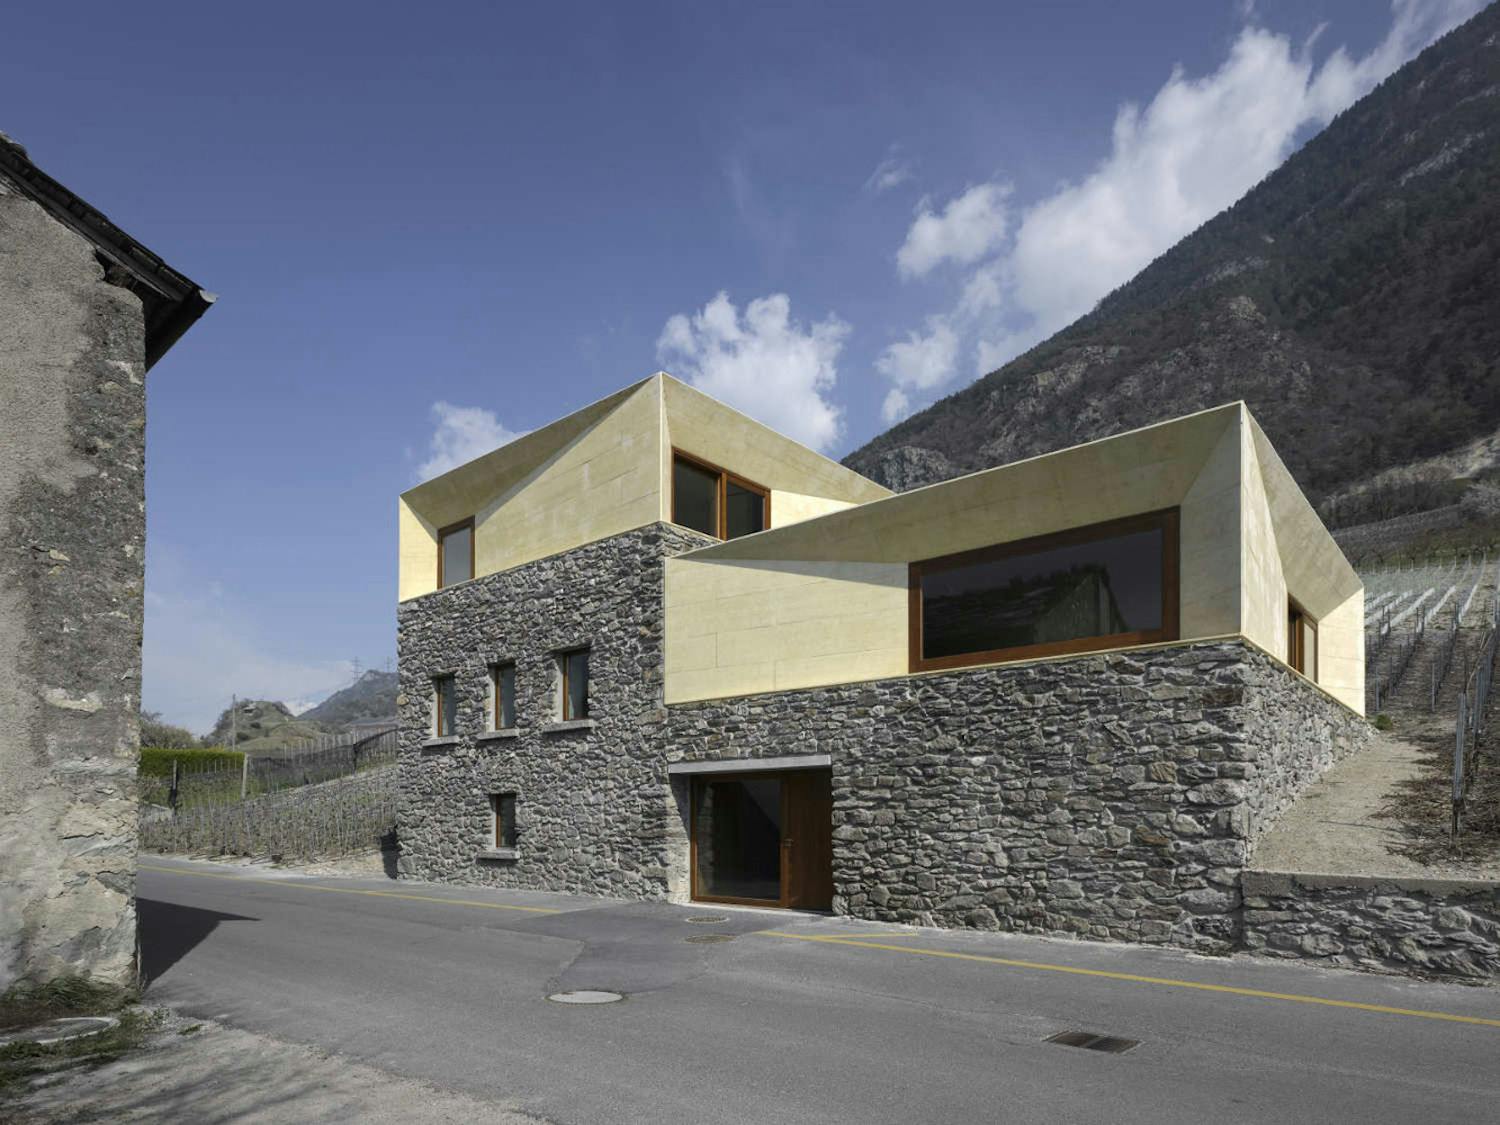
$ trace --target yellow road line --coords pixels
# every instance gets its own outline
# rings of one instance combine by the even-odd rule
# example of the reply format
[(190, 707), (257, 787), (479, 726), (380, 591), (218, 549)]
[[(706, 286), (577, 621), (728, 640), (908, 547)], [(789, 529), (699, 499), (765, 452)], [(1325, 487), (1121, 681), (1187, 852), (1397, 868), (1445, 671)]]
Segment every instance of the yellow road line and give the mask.
[(1077, 967), (926, 948), (890, 945), (838, 936), (809, 935), (769, 930), (756, 932), (764, 936), (858, 948), (863, 948), (997, 965), (1001, 966), (1195, 990), (1248, 997), (1318, 1005), (1435, 1020), (1495, 1027), (1500, 1027), (1500, 1019), (1496, 1019), (1417, 1009), (1409, 1009), (1300, 994), (1275, 992), (1241, 987)]
[(233, 875), (176, 868), (140, 865), (140, 870), (218, 879), (244, 883), (253, 883), (331, 893), (389, 898), (483, 909), (544, 914), (556, 914), (564, 911), (553, 908), (479, 902), (393, 892), (327, 887), (292, 880)]

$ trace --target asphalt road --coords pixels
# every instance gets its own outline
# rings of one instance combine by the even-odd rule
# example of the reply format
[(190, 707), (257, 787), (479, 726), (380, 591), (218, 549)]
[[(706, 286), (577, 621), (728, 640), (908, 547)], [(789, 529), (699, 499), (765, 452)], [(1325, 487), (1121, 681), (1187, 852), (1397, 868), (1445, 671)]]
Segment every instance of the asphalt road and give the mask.
[[(1216, 960), (1159, 950), (1014, 936), (910, 929), (775, 912), (631, 903), (372, 880), (311, 878), (147, 858), (140, 876), (142, 939), (151, 999), (201, 1017), (323, 1048), (351, 1059), (567, 1125), (601, 1122), (920, 1122), (1485, 1122), (1500, 1119), (1500, 990), (1337, 972), (1255, 959)], [(1110, 1054), (1045, 1042), (1046, 1036), (1079, 1029), (1140, 1041), (1125, 1054)], [(582, 987), (621, 990), (628, 999), (612, 1005), (573, 1008), (546, 1001), (548, 993)], [(728, 916), (725, 924), (688, 924), (685, 918), (709, 912)], [(734, 934), (730, 942), (688, 943), (703, 933)]]

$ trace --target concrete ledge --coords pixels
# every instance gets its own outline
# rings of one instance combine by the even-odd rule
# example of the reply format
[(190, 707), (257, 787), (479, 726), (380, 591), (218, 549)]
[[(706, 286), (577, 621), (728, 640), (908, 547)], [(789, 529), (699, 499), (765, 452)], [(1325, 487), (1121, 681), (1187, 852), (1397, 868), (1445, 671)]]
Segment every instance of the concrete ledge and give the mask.
[(1313, 889), (1346, 888), (1373, 889), (1390, 889), (1419, 892), (1436, 895), (1500, 892), (1500, 880), (1432, 878), (1391, 875), (1361, 875), (1305, 872), (1285, 872), (1246, 870), (1242, 876), (1242, 889), (1245, 896), (1267, 897), (1292, 894), (1297, 886)]
[(489, 848), (476, 853), (475, 862), (498, 861), (515, 861), (519, 859), (519, 848)]
[(518, 737), (521, 733), (520, 728), (514, 727), (481, 732), (475, 736), (475, 742), (481, 742), (514, 738)]
[(426, 751), (433, 751), (450, 748), (458, 745), (460, 740), (457, 736), (444, 736), (425, 739), (421, 744), (421, 750)]
[(831, 757), (827, 754), (811, 754), (774, 757), (727, 759), (669, 763), (668, 772), (670, 776), (702, 774), (752, 772), (820, 768), (831, 767)]
[(597, 724), (594, 719), (578, 719), (551, 723), (542, 725), (539, 729), (542, 734), (552, 734), (572, 731), (593, 729)]

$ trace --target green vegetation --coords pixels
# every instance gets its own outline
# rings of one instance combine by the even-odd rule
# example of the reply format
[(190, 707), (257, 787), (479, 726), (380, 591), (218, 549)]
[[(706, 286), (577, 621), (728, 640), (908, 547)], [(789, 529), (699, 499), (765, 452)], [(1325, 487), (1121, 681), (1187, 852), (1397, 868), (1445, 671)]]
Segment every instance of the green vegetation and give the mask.
[(140, 745), (158, 748), (185, 749), (198, 747), (200, 743), (196, 736), (185, 728), (161, 721), (160, 712), (142, 711), (140, 715)]
[(51, 1019), (69, 1016), (110, 1014), (135, 1001), (137, 997), (135, 990), (98, 982), (79, 976), (65, 976), (41, 983), (18, 982), (0, 996), (0, 1029), (23, 1027)]
[[(114, 1013), (119, 1022), (115, 1028), (88, 1037), (50, 1045), (19, 1043), (0, 1048), (0, 1098), (34, 1077), (77, 1065), (98, 1066), (112, 1061), (143, 1044), (149, 1034), (158, 1029), (164, 1021), (165, 1011), (129, 1008)], [(99, 1015), (102, 1010), (96, 1009), (82, 1014)]]
[(179, 763), (179, 773), (187, 773), (240, 768), (245, 755), (238, 751), (215, 748), (180, 749), (143, 746), (140, 752), (139, 774), (143, 777), (171, 777), (174, 762)]
[(1393, 721), (1390, 716), (1384, 713), (1376, 714), (1372, 724), (1377, 730), (1386, 731), (1393, 729), (1394, 725)]

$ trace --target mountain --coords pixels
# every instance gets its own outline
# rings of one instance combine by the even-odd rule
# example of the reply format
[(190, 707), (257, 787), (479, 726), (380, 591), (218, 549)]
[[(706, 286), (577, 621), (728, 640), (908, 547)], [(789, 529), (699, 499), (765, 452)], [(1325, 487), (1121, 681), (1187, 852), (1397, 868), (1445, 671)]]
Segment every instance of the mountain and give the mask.
[(353, 684), (334, 693), (317, 705), (299, 715), (298, 720), (317, 722), (331, 729), (341, 727), (353, 722), (395, 719), (398, 674), (368, 669)]
[[(1434, 44), (1346, 111), (1238, 202), (1174, 246), (1081, 319), (1005, 366), (892, 428), (844, 459), (851, 468), (900, 490), (1116, 433), (1233, 400), (1245, 399), (1324, 518), (1335, 528), (1440, 509), (1484, 538), (1498, 531), (1491, 478), (1500, 476), (1500, 348), (1500, 6), (1494, 5)], [(1489, 449), (1495, 457), (1465, 456), (1473, 448)]]
[(258, 744), (271, 737), (281, 744), (316, 737), (327, 732), (319, 723), (301, 721), (285, 704), (277, 701), (242, 699), (237, 701), (233, 709), (227, 708), (221, 713), (213, 729), (204, 739), (204, 746), (243, 747), (250, 743)]

